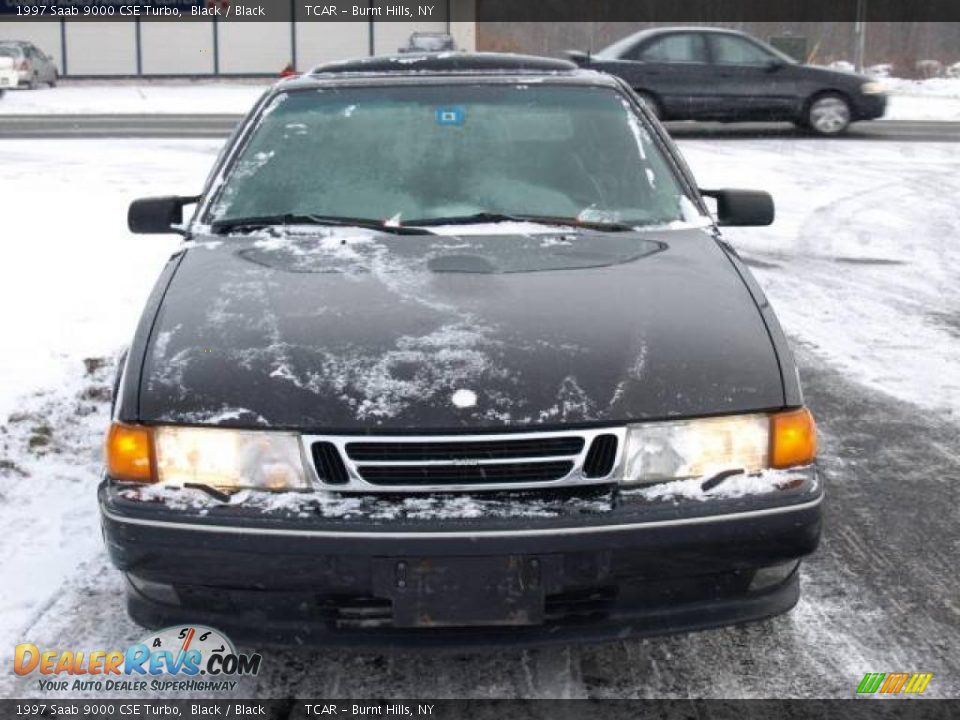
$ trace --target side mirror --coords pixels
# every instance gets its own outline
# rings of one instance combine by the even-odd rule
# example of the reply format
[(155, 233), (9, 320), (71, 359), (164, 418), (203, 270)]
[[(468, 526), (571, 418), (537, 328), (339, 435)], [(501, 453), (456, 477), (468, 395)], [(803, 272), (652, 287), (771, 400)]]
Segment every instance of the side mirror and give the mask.
[(775, 215), (774, 203), (770, 194), (763, 191), (732, 189), (700, 190), (701, 194), (716, 199), (718, 224), (722, 226), (767, 226), (773, 223)]
[(765, 68), (768, 73), (773, 73), (778, 71), (784, 67), (784, 63), (781, 61), (776, 59), (772, 59), (767, 62)]
[(141, 234), (156, 234), (183, 233), (180, 229), (174, 227), (183, 223), (183, 207), (198, 202), (199, 196), (184, 197), (180, 196), (166, 196), (161, 197), (138, 199), (131, 203), (128, 212), (128, 226), (131, 232)]

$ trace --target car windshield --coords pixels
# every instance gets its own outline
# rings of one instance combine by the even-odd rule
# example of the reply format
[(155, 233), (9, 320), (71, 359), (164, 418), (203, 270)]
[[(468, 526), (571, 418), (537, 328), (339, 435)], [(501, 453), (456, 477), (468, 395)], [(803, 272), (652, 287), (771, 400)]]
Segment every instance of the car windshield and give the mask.
[(611, 88), (536, 84), (485, 84), (349, 87), (297, 90), (279, 94), (263, 112), (253, 133), (230, 166), (204, 220), (222, 225), (246, 218), (322, 216), (387, 221), (391, 223), (505, 215), (577, 219), (581, 221), (642, 225), (696, 219), (699, 211), (684, 193), (673, 169), (624, 97)]

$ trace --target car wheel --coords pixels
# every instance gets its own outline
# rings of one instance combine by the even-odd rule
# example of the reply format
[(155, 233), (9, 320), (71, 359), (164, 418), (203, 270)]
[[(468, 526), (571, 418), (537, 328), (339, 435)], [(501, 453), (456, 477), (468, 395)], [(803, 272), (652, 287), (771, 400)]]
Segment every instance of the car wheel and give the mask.
[(825, 136), (833, 136), (841, 134), (849, 127), (852, 115), (849, 103), (844, 97), (836, 94), (829, 94), (816, 97), (808, 106), (804, 124), (818, 134)]
[(637, 91), (637, 95), (644, 106), (649, 110), (651, 114), (659, 120), (662, 117), (662, 113), (656, 97), (649, 93), (644, 91)]
[(49, 83), (49, 87), (53, 88), (56, 87), (58, 80), (58, 73), (55, 71), (52, 76), (52, 78)]

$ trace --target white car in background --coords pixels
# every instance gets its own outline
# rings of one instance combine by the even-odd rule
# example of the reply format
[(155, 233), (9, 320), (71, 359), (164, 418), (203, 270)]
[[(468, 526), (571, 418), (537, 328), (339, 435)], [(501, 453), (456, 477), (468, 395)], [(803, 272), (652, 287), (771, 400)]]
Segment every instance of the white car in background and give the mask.
[(41, 84), (46, 84), (53, 88), (58, 80), (58, 72), (54, 59), (28, 41), (0, 40), (0, 57), (12, 57), (19, 78), (16, 86), (24, 86), (29, 89), (35, 89)]
[(14, 59), (11, 57), (0, 55), (0, 97), (2, 97), (6, 90), (17, 87), (19, 80), (18, 74), (16, 70)]

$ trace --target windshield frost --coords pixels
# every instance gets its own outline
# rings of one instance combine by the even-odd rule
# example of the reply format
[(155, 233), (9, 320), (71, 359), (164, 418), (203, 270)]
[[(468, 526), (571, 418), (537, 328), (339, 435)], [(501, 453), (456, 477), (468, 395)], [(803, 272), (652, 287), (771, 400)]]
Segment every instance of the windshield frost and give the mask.
[(253, 217), (311, 214), (401, 222), (488, 213), (576, 218), (582, 220), (639, 224), (659, 224), (689, 219), (690, 205), (672, 171), (628, 104), (612, 89), (592, 87), (485, 84), (324, 89), (285, 93), (275, 100), (228, 173), (207, 219), (220, 222)]

